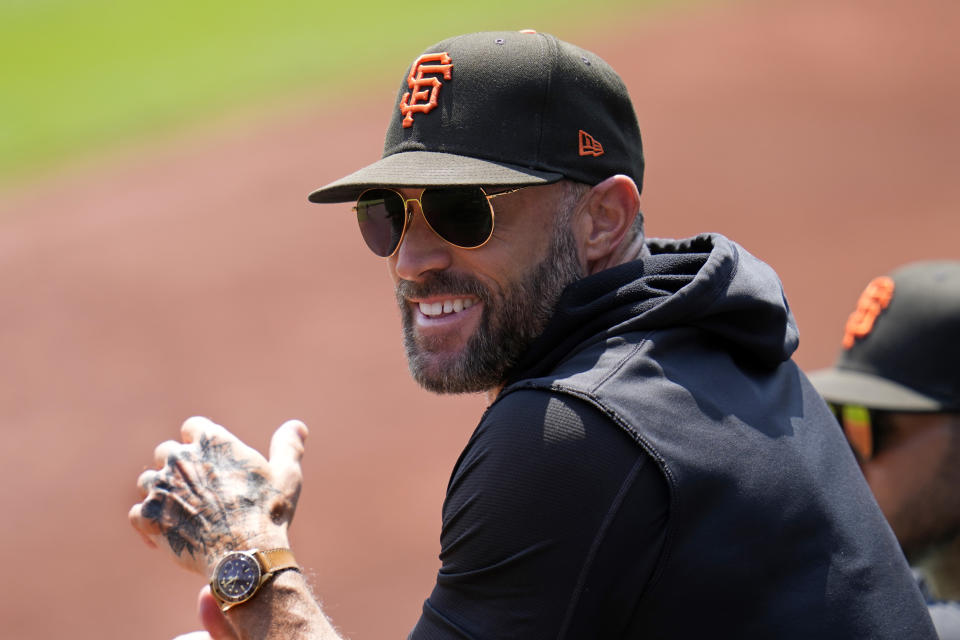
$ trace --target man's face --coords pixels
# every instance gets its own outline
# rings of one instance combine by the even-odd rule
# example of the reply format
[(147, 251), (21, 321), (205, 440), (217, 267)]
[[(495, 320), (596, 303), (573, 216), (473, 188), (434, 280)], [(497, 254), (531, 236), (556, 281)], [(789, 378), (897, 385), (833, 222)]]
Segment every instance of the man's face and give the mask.
[[(523, 352), (543, 330), (564, 287), (584, 274), (568, 220), (574, 204), (562, 184), (523, 189), (494, 199), (495, 225), (491, 239), (479, 249), (460, 249), (441, 240), (426, 224), (417, 204), (401, 246), (388, 262), (402, 316), (405, 346), (411, 371), (417, 382), (430, 391), (452, 393), (484, 391), (498, 386)], [(405, 198), (417, 198), (421, 190), (404, 190)]]
[(907, 556), (913, 562), (919, 561), (929, 549), (954, 540), (960, 533), (960, 415), (944, 413), (888, 413), (883, 416), (875, 456), (862, 465), (865, 476), (878, 502)]

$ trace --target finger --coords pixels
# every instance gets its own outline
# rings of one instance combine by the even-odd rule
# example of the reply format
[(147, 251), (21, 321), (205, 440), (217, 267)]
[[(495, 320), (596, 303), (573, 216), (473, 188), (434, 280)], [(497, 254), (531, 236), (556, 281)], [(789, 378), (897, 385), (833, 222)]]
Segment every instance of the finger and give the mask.
[(141, 473), (137, 480), (137, 486), (142, 496), (146, 496), (152, 489), (155, 486), (159, 476), (159, 472), (155, 469), (149, 469)]
[(131, 524), (144, 540), (147, 545), (155, 548), (158, 546), (153, 539), (153, 536), (158, 535), (160, 531), (159, 527), (155, 520), (145, 517), (144, 512), (144, 503), (137, 503), (128, 511), (128, 518)]
[(141, 538), (148, 547), (154, 549), (159, 549), (158, 545), (149, 537), (142, 532), (138, 531), (138, 533), (141, 537)]
[(298, 420), (290, 420), (281, 425), (273, 434), (270, 445), (270, 457), (269, 461), (276, 485), (282, 492), (289, 496), (298, 492), (302, 479), (302, 475), (300, 463), (305, 450), (305, 441), (308, 435), (308, 430), (305, 424)]
[(277, 463), (281, 465), (299, 464), (304, 451), (304, 444), (308, 434), (308, 429), (302, 421), (296, 420), (289, 420), (280, 426), (273, 434), (270, 445), (270, 460), (271, 464)]
[(211, 444), (226, 444), (240, 455), (249, 456), (265, 461), (261, 454), (241, 441), (237, 436), (224, 427), (204, 417), (194, 416), (185, 421), (181, 427), (181, 438), (185, 444), (199, 443), (202, 451)]
[(198, 441), (201, 435), (205, 434), (211, 437), (227, 440), (236, 438), (226, 428), (205, 417), (199, 416), (194, 416), (187, 419), (181, 426), (181, 438), (184, 443), (192, 443)]
[(164, 467), (167, 463), (169, 456), (183, 447), (182, 443), (173, 440), (169, 440), (163, 442), (156, 447), (154, 451), (154, 467), (158, 469)]
[(133, 506), (128, 513), (128, 518), (134, 528), (147, 546), (154, 549), (158, 548), (158, 546), (149, 535), (139, 528), (140, 518), (141, 518), (140, 513), (141, 505), (139, 504)]
[(192, 416), (183, 422), (180, 430), (182, 443), (192, 443), (199, 439), (199, 435), (209, 429), (217, 425), (204, 416)]
[(202, 625), (212, 640), (238, 640), (238, 637), (234, 631), (232, 626), (221, 611), (208, 585), (201, 589), (198, 599), (198, 615)]

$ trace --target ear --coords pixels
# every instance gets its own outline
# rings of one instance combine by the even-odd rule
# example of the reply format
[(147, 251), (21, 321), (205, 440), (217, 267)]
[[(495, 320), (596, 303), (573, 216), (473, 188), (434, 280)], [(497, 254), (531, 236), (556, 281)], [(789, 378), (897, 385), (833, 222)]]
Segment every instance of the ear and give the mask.
[(594, 186), (589, 193), (581, 209), (576, 226), (581, 258), (584, 262), (588, 275), (634, 258), (624, 254), (624, 242), (639, 210), (639, 191), (632, 179), (624, 175), (615, 175)]

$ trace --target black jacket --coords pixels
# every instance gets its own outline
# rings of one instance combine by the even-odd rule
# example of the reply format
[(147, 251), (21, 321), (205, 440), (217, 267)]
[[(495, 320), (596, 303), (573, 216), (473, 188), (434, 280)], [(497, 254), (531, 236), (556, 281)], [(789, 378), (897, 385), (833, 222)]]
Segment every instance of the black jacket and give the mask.
[(413, 638), (936, 638), (920, 593), (831, 413), (790, 358), (797, 345), (797, 330), (774, 271), (723, 236), (711, 235), (680, 241), (650, 241), (651, 256), (586, 278), (567, 288), (550, 325), (529, 351), (496, 402), (491, 405), (455, 468), (444, 509), (442, 569)]

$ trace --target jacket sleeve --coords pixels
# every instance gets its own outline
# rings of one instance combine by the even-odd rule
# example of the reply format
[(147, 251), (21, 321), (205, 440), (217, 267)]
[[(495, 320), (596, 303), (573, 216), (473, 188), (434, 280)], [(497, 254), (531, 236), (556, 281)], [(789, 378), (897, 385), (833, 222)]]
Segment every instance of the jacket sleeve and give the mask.
[(625, 627), (656, 565), (662, 546), (668, 506), (667, 485), (656, 464), (622, 431), (595, 408), (572, 396), (540, 390), (524, 390), (506, 394), (488, 410), (454, 469), (444, 505), (441, 539), (441, 565), (435, 586), (410, 637), (416, 640), (458, 638), (613, 638)]

